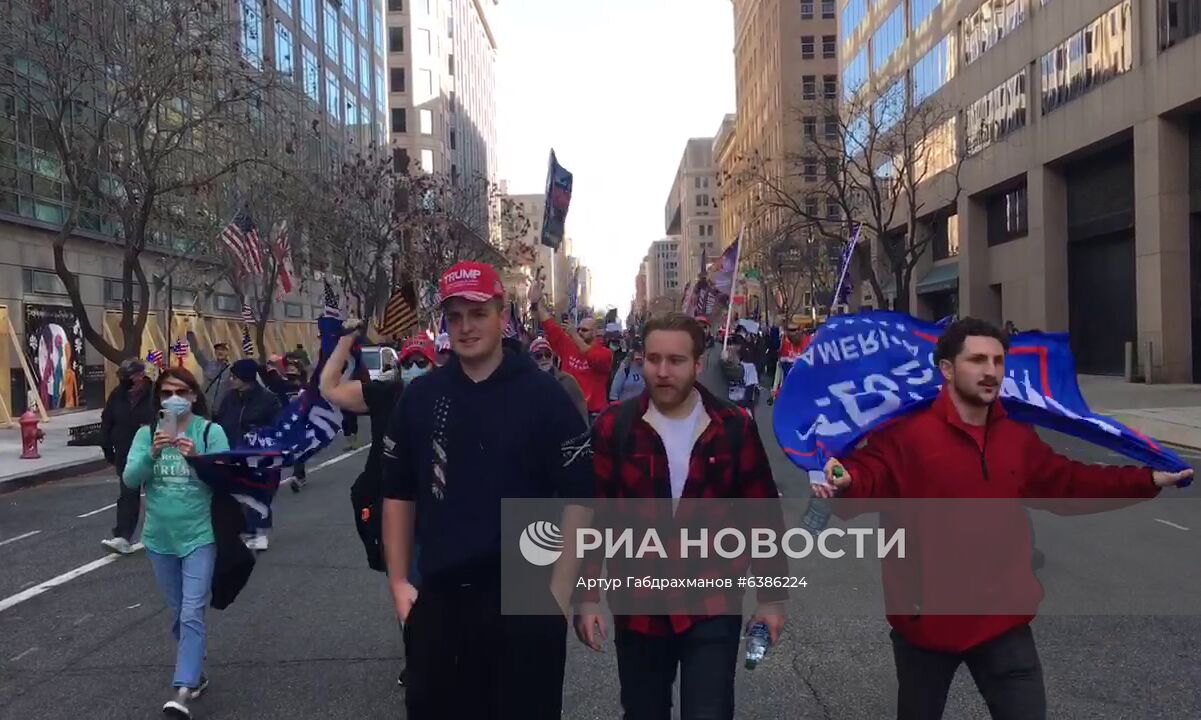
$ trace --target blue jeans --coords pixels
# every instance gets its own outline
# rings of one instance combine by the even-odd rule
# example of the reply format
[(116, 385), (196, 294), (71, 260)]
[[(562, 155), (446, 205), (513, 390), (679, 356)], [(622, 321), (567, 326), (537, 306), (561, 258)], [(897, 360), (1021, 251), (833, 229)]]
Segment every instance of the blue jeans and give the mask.
[(173, 616), (172, 633), (177, 642), (176, 665), (173, 682), (174, 687), (196, 688), (199, 684), (205, 656), (205, 611), (209, 600), (216, 558), (216, 544), (206, 544), (197, 548), (185, 557), (162, 554), (147, 550), (159, 587)]

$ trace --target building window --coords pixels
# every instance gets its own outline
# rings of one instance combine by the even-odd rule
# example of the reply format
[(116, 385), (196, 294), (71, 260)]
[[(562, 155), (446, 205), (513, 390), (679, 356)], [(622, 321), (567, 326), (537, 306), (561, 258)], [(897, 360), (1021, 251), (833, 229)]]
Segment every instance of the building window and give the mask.
[[(867, 0), (848, 0), (842, 11), (838, 26), (839, 37), (840, 43), (845, 43), (847, 39), (853, 36), (857, 28), (867, 15)], [(823, 2), (823, 15), (825, 7)]]
[(872, 65), (872, 71), (877, 74), (885, 67), (893, 55), (901, 46), (905, 37), (905, 25), (904, 4), (902, 3), (895, 8), (880, 25), (872, 37), (871, 45)]
[(390, 91), (394, 93), (402, 93), (406, 92), (406, 70), (402, 67), (394, 67), (390, 69)]
[(835, 19), (836, 13), (836, 5), (835, 0), (823, 0), (822, 5), (822, 19), (830, 20)]
[(955, 53), (953, 46), (953, 35), (947, 35), (914, 65), (912, 72), (913, 98), (913, 104), (917, 105), (942, 87), (954, 74)]
[(304, 92), (307, 97), (315, 102), (319, 102), (319, 69), (316, 55), (307, 47), (302, 47), (303, 78)]
[(241, 31), (242, 55), (256, 68), (261, 68), (263, 54), (262, 39), (262, 19), (258, 7), (258, 0), (241, 0)]
[(427, 56), (434, 56), (433, 38), (429, 29), (419, 29), (419, 46)]
[(801, 36), (801, 41), (802, 59), (815, 59), (815, 39), (813, 35)]
[(433, 150), (423, 149), (421, 152), (421, 166), (423, 171), (427, 173), (433, 173), (435, 170)]
[[(816, 218), (818, 215), (818, 204), (815, 198), (809, 197), (805, 199), (805, 207), (804, 214), (806, 218)], [(814, 176), (816, 173), (816, 163), (814, 163)]]
[(325, 43), (325, 53), (328, 59), (334, 62), (338, 62), (338, 31), (339, 23), (336, 9), (330, 0), (326, 0), (324, 6), (323, 26)]
[(837, 221), (841, 216), (841, 210), (837, 201), (833, 200), (827, 200), (826, 207), (826, 219)]
[(294, 69), (292, 37), (290, 30), (280, 21), (275, 20), (275, 62), (277, 71), (286, 78), (293, 79)]
[(391, 108), (391, 128), (393, 133), (407, 133), (407, 116), (405, 108)]
[(305, 34), (312, 39), (316, 39), (316, 0), (300, 0), (301, 18), (301, 22), (302, 28)]
[(822, 54), (824, 59), (836, 59), (836, 35), (824, 35), (822, 38)]
[(959, 255), (959, 243), (958, 224), (954, 215), (949, 218), (935, 220), (931, 228), (932, 236), (931, 244), (933, 259), (936, 261), (951, 258)]
[(26, 293), (45, 295), (68, 295), (66, 287), (55, 273), (28, 269), (23, 269), (24, 288)]
[(404, 7), (403, 0), (388, 0), (388, 12), (404, 12)]
[(805, 75), (802, 79), (802, 96), (804, 100), (815, 100), (817, 96), (816, 85), (816, 76), (812, 75)]
[(418, 86), (425, 94), (425, 99), (431, 99), (435, 97), (434, 86), (434, 77), (432, 71), (427, 69), (423, 69), (420, 71), (421, 75), (421, 81)]
[(1132, 69), (1133, 38), (1130, 0), (1124, 0), (1043, 56), (1041, 62), (1042, 114), (1047, 114), (1094, 88)]
[(963, 56), (966, 64), (970, 64), (998, 43), (1008, 34), (1016, 29), (1029, 16), (1029, 0), (985, 0), (979, 7), (965, 18), (961, 23), (963, 46)]
[(448, 74), (453, 77), (455, 74), (455, 59), (453, 53), (448, 56)]
[(1027, 121), (1027, 69), (1023, 69), (983, 97), (969, 105), (964, 111), (966, 150), (968, 155), (974, 154), (1011, 133), (1025, 126)]
[(406, 174), (409, 172), (411, 160), (407, 149), (399, 148), (393, 150), (393, 172)]
[(837, 99), (837, 75), (823, 75), (823, 98), (829, 100)]
[(213, 306), (216, 311), (225, 312), (238, 312), (241, 306), (236, 295), (223, 293), (218, 293), (213, 296)]
[(171, 295), (173, 306), (177, 308), (184, 308), (191, 307), (195, 304), (197, 295), (195, 291), (190, 289), (173, 288)]
[(826, 167), (825, 170), (825, 177), (828, 179), (833, 179), (839, 176), (841, 168), (840, 160), (837, 158), (827, 158), (825, 162)]
[(360, 90), (365, 97), (370, 98), (371, 71), (367, 46), (361, 46), (359, 49), (359, 56), (360, 74), (359, 72)]
[(284, 315), (288, 318), (303, 318), (304, 316), (302, 305), (294, 303), (283, 303)]
[(275, 4), (284, 15), (290, 17), (291, 15), (291, 0), (275, 0)]
[(989, 198), (987, 202), (988, 244), (995, 245), (1010, 241), (1025, 236), (1028, 232), (1027, 186), (1023, 183), (1020, 187)]
[[(107, 303), (114, 303), (118, 304), (123, 302), (124, 284), (122, 280), (105, 279), (104, 284), (105, 298)], [(140, 302), (141, 296), (140, 287), (134, 282), (130, 284), (131, 290), (131, 299), (136, 303)], [(58, 280), (57, 275), (53, 279)]]
[(352, 126), (357, 125), (360, 121), (358, 114), (358, 107), (352, 92), (348, 89), (344, 89), (344, 94), (346, 98), (346, 122), (348, 126)]
[(1201, 0), (1158, 0), (1158, 22), (1159, 46), (1161, 50), (1167, 49), (1190, 37), (1201, 34)]
[(358, 0), (357, 15), (358, 26), (364, 39), (368, 38), (369, 18), (369, 7), (368, 0)]
[(341, 106), (339, 85), (334, 72), (327, 70), (326, 107), (332, 123), (336, 124), (340, 124), (342, 120), (341, 113)]
[(451, 128), (449, 131), (449, 145), (451, 150), (457, 149), (457, 134), (455, 129)]
[(389, 39), (388, 48), (390, 53), (395, 53), (404, 52), (404, 28), (400, 27), (389, 27), (388, 32)]
[(858, 94), (867, 85), (868, 73), (868, 66), (867, 49), (863, 48), (854, 56), (846, 66), (844, 72), (844, 88), (848, 98)]
[(824, 120), (824, 135), (826, 139), (831, 140), (837, 139), (839, 135), (839, 118), (836, 116), (827, 116)]
[(929, 17), (937, 7), (941, 4), (941, 0), (910, 0), (910, 24), (911, 32), (916, 33), (920, 30)]
[(812, 20), (814, 17), (814, 3), (810, 0), (801, 1), (800, 11), (802, 20)]
[(346, 78), (354, 82), (355, 78), (356, 60), (356, 50), (353, 32), (349, 26), (343, 25), (343, 70)]
[(817, 180), (817, 159), (813, 157), (804, 157), (802, 160), (802, 173), (805, 181), (812, 182)]
[(816, 126), (817, 119), (813, 116), (805, 116), (802, 121), (804, 136), (808, 139), (812, 139), (816, 138)]
[(425, 109), (419, 109), (419, 117), (420, 133), (424, 135), (433, 135), (433, 115), (431, 110)]

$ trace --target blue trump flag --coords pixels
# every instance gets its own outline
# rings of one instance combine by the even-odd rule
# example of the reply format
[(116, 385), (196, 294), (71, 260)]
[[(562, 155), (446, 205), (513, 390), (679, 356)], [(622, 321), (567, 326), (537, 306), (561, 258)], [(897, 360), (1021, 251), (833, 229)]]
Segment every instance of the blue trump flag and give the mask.
[[(214, 490), (229, 493), (266, 517), (272, 491), (279, 485), (280, 473), (273, 471), (307, 460), (329, 444), (340, 433), (344, 414), (322, 397), (317, 389), (320, 375), (342, 333), (342, 320), (327, 316), (318, 319), (321, 347), (318, 363), (306, 387), (279, 413), (271, 427), (246, 434), (234, 448), (227, 452), (188, 458), (201, 480)], [(342, 374), (344, 379), (350, 378), (361, 365), (361, 352), (357, 342)]]
[[(774, 422), (777, 441), (794, 464), (809, 472), (811, 482), (820, 482), (825, 461), (849, 451), (870, 431), (912, 411), (928, 406), (939, 393), (943, 379), (932, 358), (936, 342), (944, 327), (895, 312), (871, 311), (834, 318), (820, 328), (790, 371), (775, 406)], [(1108, 417), (1091, 412), (1079, 390), (1067, 334), (1028, 332), (1012, 336), (1000, 396), (1011, 418), (1061, 432), (1110, 449), (1157, 470), (1180, 471), (1189, 465), (1162, 444)]]

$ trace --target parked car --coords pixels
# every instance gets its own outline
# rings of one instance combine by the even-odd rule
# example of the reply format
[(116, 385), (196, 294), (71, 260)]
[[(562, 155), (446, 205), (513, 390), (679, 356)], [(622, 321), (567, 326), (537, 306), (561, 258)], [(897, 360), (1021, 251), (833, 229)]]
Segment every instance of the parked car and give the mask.
[(370, 380), (377, 380), (384, 371), (398, 366), (398, 353), (392, 348), (384, 346), (371, 346), (362, 348), (362, 360), (369, 373)]

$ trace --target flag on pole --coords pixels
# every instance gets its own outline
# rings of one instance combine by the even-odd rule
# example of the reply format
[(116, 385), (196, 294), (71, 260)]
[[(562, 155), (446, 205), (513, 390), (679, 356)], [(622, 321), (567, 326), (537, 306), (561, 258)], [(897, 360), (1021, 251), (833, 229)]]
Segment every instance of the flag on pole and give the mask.
[(504, 338), (513, 338), (524, 341), (524, 327), (521, 321), (516, 308), (516, 303), (511, 301), (509, 305), (505, 326), (503, 332)]
[(164, 367), (164, 358), (162, 350), (152, 349), (148, 352), (146, 361), (160, 368)]
[(178, 339), (172, 347), (172, 353), (176, 356), (178, 365), (182, 367), (184, 361), (190, 350), (190, 345), (186, 339)]
[(220, 239), (230, 251), (243, 273), (261, 275), (263, 269), (259, 233), (247, 208), (244, 207), (238, 211), (230, 222), (222, 231)]
[(249, 304), (243, 302), (241, 316), (246, 325), (252, 325), (256, 322), (254, 314)]
[(690, 308), (692, 301), (692, 284), (690, 280), (685, 286), (683, 293), (683, 299), (681, 311), (686, 314), (693, 314), (690, 312)]
[(418, 323), (415, 292), (412, 282), (406, 281), (392, 295), (387, 302), (384, 310), (381, 324), (376, 327), (382, 335), (398, 340), (406, 336), (410, 328)]
[(838, 281), (831, 298), (828, 314), (832, 315), (834, 306), (845, 303), (849, 298), (850, 284), (847, 280), (847, 276), (855, 248), (861, 237), (861, 224), (855, 224), (841, 255), (841, 266)]
[(550, 155), (546, 189), (544, 219), (540, 243), (557, 251), (563, 240), (565, 231), (565, 223), (571, 199), (573, 183), (573, 175), (559, 164), (553, 148)]
[(243, 355), (247, 357), (251, 357), (255, 355), (255, 348), (249, 331), (249, 327), (244, 325), (241, 345), (242, 349)]
[(573, 323), (578, 323), (578, 309), (577, 305), (578, 299), (578, 286), (579, 288), (578, 277), (579, 270), (578, 265), (573, 272), (570, 284), (567, 290), (568, 295), (568, 313), (571, 318)]
[(323, 317), (342, 319), (342, 313), (340, 309), (336, 295), (327, 280), (322, 282), (324, 283), (324, 308)]
[(292, 262), (290, 241), (287, 232), (287, 224), (285, 220), (279, 226), (272, 243), (272, 251), (276, 261), (278, 280), (276, 295), (277, 300), (292, 292), (295, 287), (295, 275)]
[(725, 249), (718, 262), (718, 267), (713, 278), (713, 287), (722, 295), (732, 297), (736, 270), (738, 264), (739, 252), (742, 236), (741, 230), (739, 235), (733, 243)]

